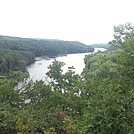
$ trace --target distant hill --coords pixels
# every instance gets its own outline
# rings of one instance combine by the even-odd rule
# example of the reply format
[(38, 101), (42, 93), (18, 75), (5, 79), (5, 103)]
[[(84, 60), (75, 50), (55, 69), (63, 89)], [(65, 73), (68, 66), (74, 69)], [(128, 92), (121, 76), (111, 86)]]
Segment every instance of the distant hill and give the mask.
[(74, 41), (67, 41), (48, 39), (44, 39), (22, 38), (16, 37), (4, 36), (0, 36), (0, 49), (5, 49), (21, 51), (28, 51), (32, 52), (35, 56), (45, 56), (43, 55), (51, 56), (55, 56), (63, 54), (80, 53), (88, 52), (92, 52), (94, 49), (93, 47), (89, 46), (86, 45), (80, 42)]
[(110, 44), (92, 44), (89, 46), (92, 46), (94, 48), (104, 48), (109, 50), (114, 49), (116, 48), (112, 45)]

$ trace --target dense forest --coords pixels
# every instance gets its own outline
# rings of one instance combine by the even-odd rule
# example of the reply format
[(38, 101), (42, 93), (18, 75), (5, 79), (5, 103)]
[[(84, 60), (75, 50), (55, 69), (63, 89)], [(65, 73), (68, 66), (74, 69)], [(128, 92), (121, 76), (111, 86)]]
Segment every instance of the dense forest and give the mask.
[(32, 52), (35, 56), (43, 56), (45, 55), (54, 57), (55, 56), (63, 54), (80, 53), (93, 51), (93, 47), (89, 46), (79, 42), (75, 41), (67, 41), (57, 40), (39, 39), (21, 38), (16, 37), (0, 36), (0, 49), (7, 49), (19, 51), (28, 51)]
[[(81, 75), (76, 74), (73, 67), (68, 68), (68, 72), (63, 73), (62, 67), (66, 64), (55, 60), (51, 66), (50, 64), (47, 74), (52, 80), (48, 83), (41, 81), (29, 82), (24, 89), (18, 90), (14, 88), (17, 77), (24, 75), (23, 68), (27, 63), (28, 59), (32, 63), (34, 55), (39, 56), (38, 51), (40, 47), (42, 51), (42, 45), (38, 48), (35, 40), (32, 39), (34, 48), (30, 43), (20, 47), (17, 43), (13, 46), (9, 43), (1, 45), (2, 50), (1, 53), (0, 64), (6, 57), (6, 53), (11, 57), (20, 58), (18, 65), (22, 72), (18, 75), (16, 67), (16, 61), (14, 60), (7, 65), (3, 72), (6, 72), (7, 67), (11, 67), (10, 75), (4, 75), (0, 77), (0, 133), (3, 134), (133, 134), (134, 132), (134, 27), (129, 23), (114, 26), (114, 39), (110, 42), (116, 49), (100, 52), (86, 56), (84, 60), (85, 64), (85, 67)], [(20, 60), (23, 55), (27, 59), (25, 62)], [(14, 54), (9, 52), (14, 50)], [(12, 58), (7, 60), (11, 62)], [(21, 50), (21, 54), (17, 52)], [(26, 56), (26, 52), (30, 53)], [(1, 67), (5, 65), (1, 64)]]

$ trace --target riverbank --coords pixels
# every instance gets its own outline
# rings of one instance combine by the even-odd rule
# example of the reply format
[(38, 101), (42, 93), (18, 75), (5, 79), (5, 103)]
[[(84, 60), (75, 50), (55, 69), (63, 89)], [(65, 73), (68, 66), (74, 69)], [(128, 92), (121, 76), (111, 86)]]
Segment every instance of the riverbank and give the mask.
[(94, 52), (86, 53), (79, 53), (73, 54), (63, 55), (59, 55), (59, 56), (54, 58), (42, 57), (38, 57), (36, 61), (34, 63), (27, 67), (27, 71), (29, 72), (30, 79), (32, 79), (34, 81), (39, 80), (43, 80), (44, 82), (47, 78), (46, 74), (48, 70), (48, 66), (51, 65), (54, 60), (55, 59), (65, 63), (66, 64), (63, 68), (63, 70), (65, 73), (68, 69), (68, 67), (72, 67), (72, 65), (75, 69), (74, 70), (77, 74), (81, 74), (81, 71), (82, 73), (84, 67), (85, 67), (84, 61), (85, 55), (92, 54), (93, 54), (99, 51), (106, 51), (106, 49), (102, 48), (95, 48)]

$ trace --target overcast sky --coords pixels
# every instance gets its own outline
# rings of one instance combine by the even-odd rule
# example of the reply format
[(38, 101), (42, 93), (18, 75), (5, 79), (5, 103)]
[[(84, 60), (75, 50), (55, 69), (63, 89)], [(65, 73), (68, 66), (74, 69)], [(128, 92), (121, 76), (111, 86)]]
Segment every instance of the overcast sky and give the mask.
[(134, 24), (134, 0), (0, 0), (0, 35), (5, 35), (21, 37), (43, 38), (52, 39), (75, 40), (88, 44), (97, 43), (106, 43), (113, 39), (113, 26), (127, 22), (130, 22)]

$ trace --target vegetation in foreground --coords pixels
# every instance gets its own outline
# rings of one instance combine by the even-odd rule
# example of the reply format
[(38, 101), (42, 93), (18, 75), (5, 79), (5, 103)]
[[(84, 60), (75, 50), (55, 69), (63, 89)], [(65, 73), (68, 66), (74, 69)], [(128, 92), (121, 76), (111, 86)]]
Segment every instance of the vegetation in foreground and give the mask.
[(14, 90), (14, 82), (15, 76), (9, 77), (1, 77), (0, 80), (0, 134), (9, 134), (13, 133), (22, 134), (55, 134), (53, 133), (62, 134), (134, 134), (134, 65), (134, 28), (131, 24), (127, 23), (128, 24), (120, 25), (114, 28), (115, 32), (114, 39), (111, 43), (120, 48), (102, 53), (100, 52), (93, 55), (89, 55), (85, 57), (85, 67), (81, 75), (76, 74), (71, 66), (68, 71), (69, 72), (63, 73), (62, 66), (64, 66), (64, 63), (55, 60), (52, 65), (49, 66), (49, 71), (47, 74), (51, 79), (51, 83), (46, 84), (42, 81), (38, 81), (34, 83), (30, 82), (25, 89), (21, 90)]

